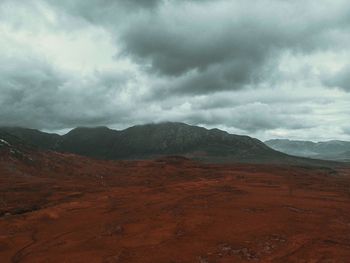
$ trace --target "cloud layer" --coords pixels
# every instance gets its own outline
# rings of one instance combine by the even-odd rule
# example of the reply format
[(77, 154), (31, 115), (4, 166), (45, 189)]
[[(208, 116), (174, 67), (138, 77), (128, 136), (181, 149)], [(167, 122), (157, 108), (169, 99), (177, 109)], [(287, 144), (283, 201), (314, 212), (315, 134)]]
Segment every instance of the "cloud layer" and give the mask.
[(80, 0), (74, 1), (32, 0), (28, 1), (4, 0), (0, 5), (0, 125), (25, 126), (49, 130), (67, 129), (77, 126), (107, 125), (120, 128), (135, 124), (157, 121), (180, 121), (212, 127), (219, 127), (233, 132), (252, 135), (262, 139), (277, 137), (318, 140), (329, 139), (350, 139), (349, 129), (346, 122), (350, 116), (350, 88), (349, 84), (350, 4), (344, 0), (324, 0), (322, 4), (309, 0), (301, 2), (288, 0), (229, 1), (185, 0), (114, 1)]

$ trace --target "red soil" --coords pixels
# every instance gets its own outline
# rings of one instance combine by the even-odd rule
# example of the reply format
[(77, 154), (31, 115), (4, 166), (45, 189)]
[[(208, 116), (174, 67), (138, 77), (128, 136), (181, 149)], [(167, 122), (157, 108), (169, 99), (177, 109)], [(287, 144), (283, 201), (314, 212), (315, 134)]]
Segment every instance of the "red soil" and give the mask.
[(98, 161), (72, 155), (48, 153), (32, 155), (29, 160), (3, 157), (0, 162), (0, 262), (169, 262), (338, 262), (349, 262), (350, 254), (350, 171), (337, 170), (260, 165), (206, 165), (179, 158), (171, 158), (153, 161), (117, 162)]

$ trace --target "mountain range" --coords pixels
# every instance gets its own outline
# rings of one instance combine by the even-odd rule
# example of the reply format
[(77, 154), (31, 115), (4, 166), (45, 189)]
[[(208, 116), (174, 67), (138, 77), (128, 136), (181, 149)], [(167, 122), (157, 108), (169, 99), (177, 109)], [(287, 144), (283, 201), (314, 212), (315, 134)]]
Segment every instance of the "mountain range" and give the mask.
[(165, 122), (167, 123), (150, 124), (134, 126), (123, 130), (115, 130), (104, 127), (96, 127), (92, 128), (80, 127), (74, 129), (64, 135), (52, 134), (32, 129), (12, 127), (4, 127), (0, 128), (0, 140), (2, 134), (7, 136), (10, 143), (13, 138), (18, 138), (23, 143), (42, 150), (46, 150), (72, 153), (99, 159), (119, 160), (124, 159), (146, 159), (155, 158), (168, 155), (179, 155), (194, 159), (211, 162), (237, 162), (260, 163), (277, 163), (303, 165), (325, 165), (325, 161), (313, 160), (299, 157), (291, 156), (273, 149), (257, 139), (245, 136), (230, 134), (224, 131), (217, 129), (208, 129), (201, 127), (189, 125), (182, 123)]
[(298, 156), (310, 158), (329, 160), (342, 161), (350, 161), (350, 142), (344, 141), (334, 140), (322, 142), (302, 141), (291, 140), (285, 139), (275, 139), (271, 140), (265, 141), (265, 144), (274, 149), (288, 154)]

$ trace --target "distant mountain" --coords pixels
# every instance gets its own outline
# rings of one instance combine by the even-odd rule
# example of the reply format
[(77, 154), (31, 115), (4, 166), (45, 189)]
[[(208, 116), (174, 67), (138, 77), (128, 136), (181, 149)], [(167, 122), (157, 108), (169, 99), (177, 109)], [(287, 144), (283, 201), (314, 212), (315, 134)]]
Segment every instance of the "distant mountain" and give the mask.
[(179, 155), (191, 158), (212, 162), (241, 162), (264, 163), (285, 163), (302, 165), (307, 164), (320, 165), (324, 165), (324, 162), (294, 157), (288, 155), (274, 150), (267, 146), (259, 140), (246, 136), (234, 135), (221, 130), (215, 129), (208, 130), (202, 127), (193, 126), (182, 123), (169, 123), (149, 124), (136, 126), (120, 131), (110, 129), (106, 127), (86, 128), (82, 127), (74, 129), (68, 133), (62, 136), (55, 134), (49, 134), (35, 130), (20, 128), (0, 128), (0, 132), (3, 131), (16, 136), (30, 144), (42, 149), (73, 153), (101, 159), (139, 159), (156, 158), (160, 156), (173, 155)]
[(52, 149), (57, 146), (56, 145), (60, 139), (60, 136), (56, 134), (51, 134), (43, 132), (33, 129), (24, 128), (16, 127), (0, 127), (0, 133), (14, 136), (21, 140), (21, 141), (26, 143), (28, 145), (34, 146), (41, 149)]
[(315, 143), (310, 141), (297, 141), (282, 139), (276, 139), (274, 140), (270, 140), (265, 142), (265, 144), (276, 150), (292, 155), (313, 158), (328, 160), (345, 161), (350, 161), (350, 142), (344, 141), (335, 140)]

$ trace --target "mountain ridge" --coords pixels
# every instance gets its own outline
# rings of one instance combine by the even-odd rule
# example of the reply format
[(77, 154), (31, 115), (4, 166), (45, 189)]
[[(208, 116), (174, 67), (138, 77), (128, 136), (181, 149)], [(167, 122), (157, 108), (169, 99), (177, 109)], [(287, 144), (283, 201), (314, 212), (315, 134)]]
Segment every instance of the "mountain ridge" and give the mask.
[(157, 158), (161, 156), (174, 155), (178, 155), (209, 162), (237, 162), (260, 163), (285, 163), (303, 165), (307, 164), (318, 165), (323, 165), (326, 163), (320, 161), (290, 156), (281, 152), (274, 150), (259, 140), (245, 135), (239, 135), (233, 134), (217, 129), (208, 129), (183, 123), (167, 122), (132, 126), (123, 130), (114, 130), (104, 126), (96, 127), (78, 127), (63, 135), (53, 134), (47, 133), (32, 129), (18, 128), (0, 128), (0, 131), (5, 131), (40, 149), (62, 152), (67, 152), (100, 159), (116, 160), (125, 159), (146, 159)]
[(305, 141), (294, 140), (284, 139), (274, 139), (272, 140), (265, 141), (265, 144), (274, 149), (292, 155), (310, 158), (314, 158), (327, 160), (344, 161), (350, 161), (350, 141), (335, 140), (323, 141), (319, 142)]

